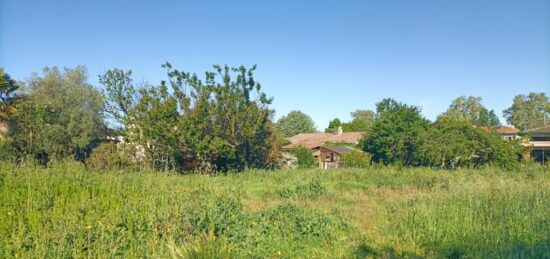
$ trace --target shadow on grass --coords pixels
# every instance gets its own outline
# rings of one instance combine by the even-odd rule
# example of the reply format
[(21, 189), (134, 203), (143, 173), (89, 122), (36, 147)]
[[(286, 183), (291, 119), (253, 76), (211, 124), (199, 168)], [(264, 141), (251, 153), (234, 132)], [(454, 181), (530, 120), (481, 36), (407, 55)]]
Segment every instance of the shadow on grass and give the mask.
[(363, 243), (363, 244), (359, 245), (354, 254), (353, 257), (358, 258), (423, 258), (423, 257), (414, 253), (410, 252), (397, 251), (391, 247), (384, 247), (380, 249), (376, 249), (368, 245)]
[(529, 244), (525, 242), (518, 242), (497, 246), (481, 246), (477, 244), (456, 245), (450, 244), (437, 247), (426, 247), (425, 250), (427, 251), (425, 255), (420, 255), (413, 252), (405, 251), (399, 251), (392, 247), (385, 247), (377, 249), (370, 246), (364, 243), (358, 246), (353, 255), (356, 258), (449, 258), (453, 259), (464, 258), (550, 258), (550, 235), (549, 237), (534, 244)]

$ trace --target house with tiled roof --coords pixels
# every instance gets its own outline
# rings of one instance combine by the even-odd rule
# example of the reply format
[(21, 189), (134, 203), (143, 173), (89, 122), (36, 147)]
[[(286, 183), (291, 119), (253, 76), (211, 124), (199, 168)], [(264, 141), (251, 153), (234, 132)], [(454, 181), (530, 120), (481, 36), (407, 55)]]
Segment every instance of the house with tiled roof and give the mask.
[(290, 143), (282, 147), (282, 152), (287, 152), (297, 147), (301, 147), (306, 148), (312, 151), (314, 157), (319, 164), (319, 167), (325, 169), (332, 168), (336, 168), (340, 166), (340, 157), (344, 154), (356, 150), (355, 147), (364, 136), (364, 132), (343, 132), (341, 127), (334, 133), (327, 133), (323, 132), (311, 133), (303, 133), (287, 138)]
[(481, 128), (484, 130), (491, 131), (495, 133), (500, 134), (502, 138), (508, 140), (521, 139), (521, 144), (525, 147), (527, 147), (527, 149), (523, 156), (525, 160), (526, 159), (531, 159), (531, 158), (535, 161), (543, 163), (549, 159), (550, 155), (550, 126), (545, 126), (537, 127), (529, 129), (522, 131), (516, 128), (508, 126), (500, 126), (493, 129), (485, 128)]
[(546, 125), (548, 126), (543, 126), (529, 129), (519, 133), (524, 137), (525, 141), (522, 142), (523, 145), (530, 148), (530, 152), (529, 157), (536, 161), (544, 163), (548, 161), (550, 157), (550, 125)]
[(503, 139), (511, 140), (513, 139), (517, 139), (522, 138), (519, 136), (520, 130), (518, 129), (513, 127), (501, 125), (495, 129), (495, 132), (501, 135)]

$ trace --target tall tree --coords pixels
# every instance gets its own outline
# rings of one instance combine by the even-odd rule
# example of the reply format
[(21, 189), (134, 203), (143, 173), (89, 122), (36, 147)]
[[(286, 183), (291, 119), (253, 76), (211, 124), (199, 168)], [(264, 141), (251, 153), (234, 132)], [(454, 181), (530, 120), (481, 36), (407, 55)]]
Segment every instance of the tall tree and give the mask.
[(503, 114), (508, 123), (522, 130), (543, 125), (550, 124), (550, 101), (544, 92), (538, 93), (532, 92), (527, 95), (519, 95), (515, 96), (512, 106), (504, 110)]
[(326, 133), (335, 133), (338, 127), (339, 127), (343, 124), (342, 123), (338, 118), (332, 119), (334, 120), (329, 121), (329, 125), (328, 126), (325, 130)]
[(392, 99), (385, 99), (377, 104), (377, 111), (376, 118), (372, 126), (367, 133), (366, 139), (363, 142), (363, 150), (373, 155), (373, 161), (388, 164), (396, 163), (406, 165), (417, 165), (422, 163), (416, 155), (418, 137), (429, 127), (429, 121), (422, 116), (420, 108), (415, 106), (410, 106), (396, 101)]
[(495, 127), (501, 125), (498, 118), (493, 110), (489, 110), (482, 105), (482, 97), (467, 96), (461, 96), (456, 99), (452, 101), (452, 103), (445, 113), (440, 115), (456, 121), (466, 120), (477, 126), (484, 126)]
[(11, 115), (15, 110), (14, 105), (14, 101), (16, 97), (16, 92), (19, 87), (17, 83), (6, 73), (3, 68), (0, 68), (0, 124), (5, 123), (10, 120)]
[(376, 114), (374, 111), (368, 110), (363, 110), (359, 109), (349, 114), (352, 116), (352, 120), (360, 120), (368, 122), (371, 122), (375, 120)]
[(99, 91), (87, 83), (87, 72), (85, 67), (79, 66), (73, 69), (66, 68), (63, 72), (56, 68), (44, 68), (42, 77), (35, 74), (26, 83), (26, 96), (17, 103), (15, 112), (13, 116), (16, 133), (14, 138), (21, 153), (39, 157), (43, 162), (47, 162), (48, 158), (64, 158), (69, 156), (81, 159), (88, 154), (92, 145), (100, 139), (104, 129), (103, 112), (103, 100)]
[(282, 117), (277, 121), (276, 126), (284, 135), (285, 137), (289, 137), (301, 133), (309, 133), (316, 132), (317, 130), (313, 121), (310, 116), (300, 111), (290, 111), (287, 115)]
[(348, 123), (344, 123), (343, 126), (344, 131), (353, 132), (351, 131), (358, 132), (365, 132), (369, 130), (369, 129), (372, 125), (376, 116), (375, 112), (374, 112), (370, 110), (355, 110), (357, 111), (351, 112), (352, 120)]
[(374, 120), (376, 116), (375, 112), (368, 110), (361, 110), (359, 109), (350, 113), (352, 120), (349, 122), (343, 123), (337, 118), (329, 122), (329, 126), (324, 131), (328, 133), (333, 133), (337, 131), (337, 127), (342, 127), (343, 131), (348, 132), (364, 132), (368, 131)]
[(146, 160), (149, 164), (151, 168), (168, 170), (176, 167), (176, 151), (177, 135), (179, 114), (178, 112), (176, 99), (169, 92), (167, 87), (164, 83), (157, 87), (147, 86), (139, 89), (139, 98), (136, 104), (132, 108), (127, 110), (127, 117), (124, 121), (128, 124), (127, 131), (128, 138), (134, 143), (140, 144), (145, 150)]
[(105, 97), (105, 113), (108, 118), (114, 120), (115, 126), (124, 126), (129, 118), (128, 119), (129, 114), (136, 102), (137, 97), (136, 92), (136, 88), (133, 83), (131, 70), (125, 71), (116, 68), (108, 70), (105, 74), (99, 76), (99, 82), (103, 87), (103, 93)]
[(105, 86), (107, 102), (111, 109), (110, 113), (126, 128), (128, 141), (141, 146), (145, 152), (146, 160), (153, 169), (165, 169), (192, 170), (203, 172), (238, 170), (246, 168), (262, 168), (269, 167), (278, 155), (278, 145), (279, 141), (274, 132), (271, 120), (273, 112), (267, 107), (273, 101), (261, 91), (261, 84), (254, 79), (255, 66), (249, 69), (242, 66), (234, 68), (215, 65), (214, 71), (205, 73), (205, 78), (201, 79), (195, 74), (172, 68), (171, 64), (167, 63), (162, 66), (167, 69), (169, 81), (162, 81), (159, 85), (134, 88), (130, 73), (114, 69), (100, 77), (100, 82)]
[(270, 166), (274, 142), (270, 119), (273, 113), (268, 107), (273, 100), (261, 91), (261, 84), (255, 80), (254, 73), (256, 65), (249, 69), (243, 66), (231, 68), (227, 66), (214, 65), (214, 72), (206, 72), (204, 81), (194, 74), (174, 69), (167, 63), (163, 66), (168, 69), (169, 80), (181, 117), (177, 125), (178, 138), (177, 147), (187, 165), (191, 164), (194, 170), (211, 171), (243, 170), (245, 168), (264, 168)]

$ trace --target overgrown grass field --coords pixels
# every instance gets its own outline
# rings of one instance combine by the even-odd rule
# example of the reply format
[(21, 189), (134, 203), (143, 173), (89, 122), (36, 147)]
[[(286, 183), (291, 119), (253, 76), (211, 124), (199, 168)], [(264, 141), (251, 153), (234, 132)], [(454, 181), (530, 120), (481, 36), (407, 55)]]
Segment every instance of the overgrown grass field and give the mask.
[(361, 258), (368, 257), (421, 257), (550, 258), (550, 174), (537, 167), (525, 167), (519, 172), (503, 172), (498, 169), (439, 171), (428, 169), (402, 169), (385, 167), (366, 169), (271, 171), (252, 171), (218, 176), (123, 172), (91, 173), (73, 164), (59, 164), (47, 169), (31, 167), (14, 167), (2, 163), (0, 170), (0, 258), (59, 257), (162, 257), (211, 258), (256, 257), (260, 258), (329, 257)]

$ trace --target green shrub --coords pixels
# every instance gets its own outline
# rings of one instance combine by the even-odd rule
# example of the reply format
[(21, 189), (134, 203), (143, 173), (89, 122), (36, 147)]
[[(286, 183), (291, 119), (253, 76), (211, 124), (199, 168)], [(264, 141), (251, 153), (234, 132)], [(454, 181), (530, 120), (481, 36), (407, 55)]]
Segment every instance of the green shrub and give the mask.
[(344, 167), (365, 168), (371, 165), (371, 156), (367, 153), (359, 151), (353, 151), (342, 155), (341, 160), (342, 164)]
[(308, 183), (304, 185), (298, 185), (296, 188), (296, 193), (299, 198), (306, 199), (316, 199), (321, 196), (327, 193), (326, 189), (321, 183), (320, 179), (316, 178), (314, 179), (313, 179)]
[(15, 155), (15, 151), (12, 144), (10, 139), (4, 138), (3, 140), (1, 134), (0, 137), (0, 161), (7, 161), (11, 162), (15, 161), (16, 157)]
[(488, 132), (476, 127), (467, 121), (459, 120), (458, 121), (443, 117), (430, 126), (430, 127), (421, 137), (417, 144), (417, 149), (415, 155), (423, 160), (426, 165), (442, 168), (454, 169), (463, 167), (479, 167), (487, 165), (496, 165), (506, 170), (514, 170), (519, 168), (519, 160), (522, 152), (522, 148), (519, 141), (514, 141), (504, 140), (498, 135)]
[(327, 192), (326, 188), (322, 184), (319, 178), (315, 178), (310, 180), (308, 183), (299, 185), (293, 190), (289, 188), (286, 188), (279, 191), (278, 194), (281, 198), (288, 198), (311, 199), (316, 199), (323, 195), (325, 195)]
[(124, 154), (120, 153), (115, 143), (110, 142), (101, 144), (96, 148), (95, 148), (89, 158), (87, 158), (85, 162), (86, 168), (93, 171), (102, 170), (117, 170), (129, 167), (133, 164), (131, 162)]
[(307, 149), (303, 147), (296, 147), (291, 150), (291, 153), (297, 158), (298, 168), (302, 169), (303, 168), (310, 168), (314, 167), (315, 163), (315, 161), (312, 153), (311, 150)]

